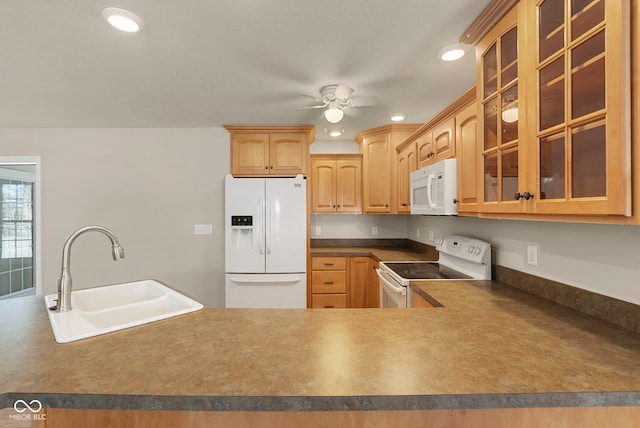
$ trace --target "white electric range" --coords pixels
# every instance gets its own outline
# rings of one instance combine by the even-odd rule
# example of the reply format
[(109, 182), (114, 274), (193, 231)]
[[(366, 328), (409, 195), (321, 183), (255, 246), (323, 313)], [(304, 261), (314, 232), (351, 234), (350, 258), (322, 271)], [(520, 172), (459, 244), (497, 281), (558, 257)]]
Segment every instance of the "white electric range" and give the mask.
[(469, 237), (457, 235), (447, 235), (437, 239), (436, 248), (439, 253), (438, 261), (411, 261), (381, 262), (377, 272), (380, 282), (380, 308), (405, 308), (411, 306), (411, 290), (408, 286), (411, 280), (425, 279), (432, 280), (447, 280), (464, 279), (491, 280), (491, 245), (487, 242)]

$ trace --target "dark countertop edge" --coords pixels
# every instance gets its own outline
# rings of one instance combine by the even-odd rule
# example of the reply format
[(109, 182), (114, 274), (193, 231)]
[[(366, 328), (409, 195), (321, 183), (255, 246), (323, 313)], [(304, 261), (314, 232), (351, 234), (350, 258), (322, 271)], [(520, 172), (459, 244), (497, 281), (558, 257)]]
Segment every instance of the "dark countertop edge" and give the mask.
[(0, 395), (0, 408), (11, 408), (17, 400), (39, 400), (44, 408), (112, 409), (117, 410), (168, 410), (191, 411), (363, 411), (390, 410), (447, 410), (507, 408), (604, 407), (640, 407), (640, 391), (610, 391), (608, 392), (563, 392), (541, 393), (406, 395), (380, 396), (180, 396), (124, 395), (46, 393), (8, 393)]

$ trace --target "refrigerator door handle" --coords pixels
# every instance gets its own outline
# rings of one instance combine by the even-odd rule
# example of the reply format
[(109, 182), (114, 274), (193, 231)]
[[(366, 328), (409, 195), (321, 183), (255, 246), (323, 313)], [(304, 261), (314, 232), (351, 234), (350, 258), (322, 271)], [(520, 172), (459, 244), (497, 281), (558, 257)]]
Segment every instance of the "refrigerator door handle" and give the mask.
[(258, 250), (260, 254), (264, 254), (264, 249), (265, 245), (264, 238), (265, 240), (265, 235), (262, 230), (265, 223), (264, 218), (264, 198), (261, 196), (258, 201), (257, 217), (256, 226), (256, 233), (258, 237)]
[(302, 278), (297, 276), (290, 279), (270, 279), (266, 278), (260, 279), (252, 279), (230, 278), (230, 281), (237, 284), (292, 284), (300, 282)]
[(269, 198), (265, 198), (265, 216), (266, 220), (265, 227), (265, 248), (266, 254), (271, 254), (271, 242), (273, 222), (272, 215), (271, 202)]

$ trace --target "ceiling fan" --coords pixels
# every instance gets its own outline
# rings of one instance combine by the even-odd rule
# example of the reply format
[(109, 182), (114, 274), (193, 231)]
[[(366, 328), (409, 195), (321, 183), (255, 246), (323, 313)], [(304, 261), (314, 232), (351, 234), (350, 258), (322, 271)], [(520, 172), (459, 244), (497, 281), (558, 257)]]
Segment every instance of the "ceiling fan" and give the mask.
[(315, 96), (305, 95), (314, 99), (314, 101), (321, 104), (313, 106), (300, 108), (294, 110), (311, 109), (320, 109), (327, 108), (323, 113), (326, 120), (331, 124), (339, 123), (343, 118), (345, 113), (350, 114), (349, 110), (353, 108), (373, 106), (378, 104), (378, 96), (350, 96), (355, 91), (348, 86), (343, 84), (330, 84), (319, 89), (320, 97)]

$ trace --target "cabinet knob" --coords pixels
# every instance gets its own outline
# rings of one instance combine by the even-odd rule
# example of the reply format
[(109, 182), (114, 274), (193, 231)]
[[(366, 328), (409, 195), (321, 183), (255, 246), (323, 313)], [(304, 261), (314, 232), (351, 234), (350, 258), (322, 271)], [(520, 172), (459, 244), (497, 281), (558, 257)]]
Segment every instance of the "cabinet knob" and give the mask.
[(456, 204), (460, 201), (459, 200), (454, 198), (453, 201), (454, 204)]
[(327, 285), (332, 285), (335, 283), (332, 281), (326, 281), (322, 284)]
[(521, 199), (529, 200), (533, 198), (533, 194), (532, 194), (528, 191), (521, 194), (520, 192), (516, 192), (514, 195), (514, 199), (517, 200)]
[(325, 305), (324, 308), (334, 308), (334, 305)]

